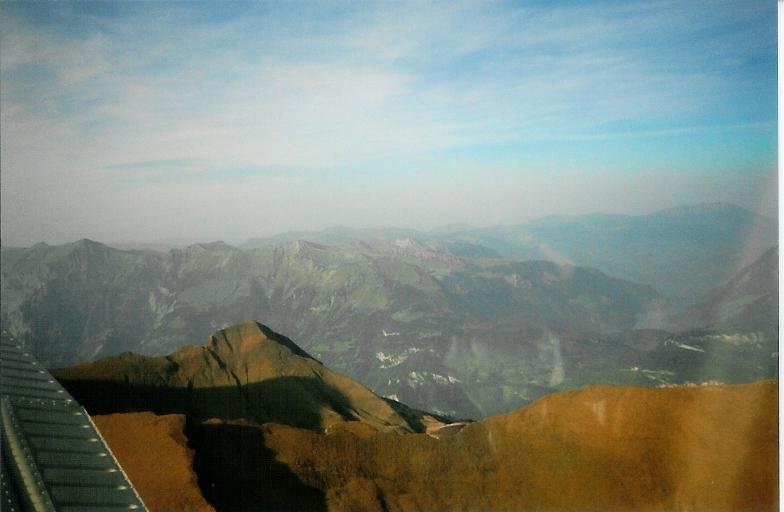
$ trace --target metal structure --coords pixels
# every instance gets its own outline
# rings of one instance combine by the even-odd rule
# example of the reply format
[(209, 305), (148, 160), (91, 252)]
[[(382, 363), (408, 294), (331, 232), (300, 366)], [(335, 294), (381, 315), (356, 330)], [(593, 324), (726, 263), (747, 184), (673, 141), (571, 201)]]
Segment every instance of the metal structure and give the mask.
[(2, 431), (2, 450), (0, 454), (0, 508), (5, 512), (118, 512), (122, 510), (147, 511), (145, 506), (86, 412), (51, 375), (25, 350), (11, 341), (1, 341), (0, 346), (0, 427)]

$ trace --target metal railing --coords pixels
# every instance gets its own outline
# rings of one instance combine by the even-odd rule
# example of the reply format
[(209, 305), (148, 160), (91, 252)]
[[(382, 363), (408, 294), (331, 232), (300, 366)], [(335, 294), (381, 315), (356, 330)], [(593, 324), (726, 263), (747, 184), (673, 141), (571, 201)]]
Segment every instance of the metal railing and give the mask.
[(0, 456), (0, 499), (3, 511), (42, 512), (118, 512), (122, 510), (148, 510), (86, 412), (51, 375), (22, 347), (8, 340), (0, 342), (0, 424), (2, 442)]

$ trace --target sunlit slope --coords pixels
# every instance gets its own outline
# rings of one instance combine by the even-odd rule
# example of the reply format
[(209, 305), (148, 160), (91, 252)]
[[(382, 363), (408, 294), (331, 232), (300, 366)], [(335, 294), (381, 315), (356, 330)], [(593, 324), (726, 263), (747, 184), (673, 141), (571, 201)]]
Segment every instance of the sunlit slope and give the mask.
[(423, 415), (377, 396), (359, 383), (332, 371), (310, 356), (288, 339), (255, 322), (249, 321), (214, 333), (205, 345), (186, 347), (166, 357), (147, 357), (128, 353), (94, 362), (54, 371), (54, 375), (70, 389), (84, 400), (84, 405), (92, 412), (143, 411), (149, 410), (161, 413), (184, 413), (196, 418), (248, 419), (257, 422), (275, 422), (322, 430), (341, 421), (357, 420), (378, 429), (404, 432), (423, 431)]
[(198, 486), (197, 476), (193, 470), (193, 452), (188, 446), (188, 440), (184, 435), (185, 417), (181, 415), (157, 416), (148, 412), (137, 413), (115, 414), (91, 417), (93, 421), (142, 499), (151, 512), (214, 512), (214, 508), (206, 502)]
[[(458, 434), (437, 440), (426, 435), (399, 435), (345, 428), (326, 435), (279, 425), (252, 427), (213, 424), (202, 426), (201, 443), (218, 442), (225, 448), (239, 450), (243, 440), (258, 439), (305, 485), (322, 493), (323, 504), (331, 510), (576, 510), (617, 511), (646, 510), (677, 511), (776, 510), (778, 501), (777, 382), (765, 381), (746, 385), (657, 389), (595, 387), (548, 396), (525, 408), (464, 427)], [(203, 466), (211, 468), (201, 477), (216, 484), (215, 497), (227, 496), (231, 483), (220, 475), (227, 467), (220, 467), (221, 452), (202, 448)], [(264, 475), (256, 475), (256, 485), (264, 485)]]
[(347, 378), (331, 372), (288, 340), (251, 321), (215, 333), (204, 346), (188, 347), (169, 356), (148, 358), (128, 354), (58, 371), (59, 378), (91, 414), (143, 411), (186, 414), (188, 443), (195, 450), (193, 464), (203, 496), (218, 510), (772, 510), (777, 505), (778, 383), (770, 380), (748, 384), (651, 388), (598, 386), (549, 395), (522, 409), (473, 423), (444, 426), (443, 420), (381, 398)]

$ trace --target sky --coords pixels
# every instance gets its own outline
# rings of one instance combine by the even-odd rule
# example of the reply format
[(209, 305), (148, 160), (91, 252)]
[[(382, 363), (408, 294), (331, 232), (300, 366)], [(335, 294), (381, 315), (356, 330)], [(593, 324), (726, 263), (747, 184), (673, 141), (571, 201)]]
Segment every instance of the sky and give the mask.
[(455, 222), (478, 226), (519, 223), (548, 214), (643, 213), (685, 204), (725, 200), (774, 217), (777, 210), (777, 157), (776, 4), (772, 1), (642, 1), (608, 2), (238, 2), (182, 3), (112, 2), (0, 3), (0, 235), (3, 245), (58, 244), (86, 237), (109, 243), (184, 240), (240, 240), (288, 231), (343, 225), (357, 227), (393, 226), (429, 229)]

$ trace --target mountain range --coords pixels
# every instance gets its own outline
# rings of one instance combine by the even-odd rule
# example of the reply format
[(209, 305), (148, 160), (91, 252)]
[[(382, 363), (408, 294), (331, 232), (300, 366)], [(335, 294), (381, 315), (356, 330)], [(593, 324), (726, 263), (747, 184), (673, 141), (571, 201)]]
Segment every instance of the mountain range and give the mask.
[[(759, 243), (776, 243), (770, 228), (776, 222), (727, 205), (706, 205), (637, 217), (596, 215), (572, 218), (550, 218), (515, 227), (472, 229), (461, 226), (424, 234), (410, 230), (329, 230), (318, 233), (297, 233), (251, 243), (257, 248), (240, 248), (217, 242), (161, 252), (115, 248), (88, 240), (60, 246), (2, 247), (2, 334), (19, 340), (48, 366), (62, 366), (128, 351), (162, 356), (201, 339), (205, 333), (251, 318), (260, 318), (277, 331), (289, 333), (316, 359), (370, 387), (375, 393), (447, 416), (478, 418), (514, 409), (549, 392), (598, 383), (657, 385), (704, 381), (741, 382), (777, 376), (777, 288), (778, 262), (774, 248), (726, 281), (705, 278), (735, 273), (738, 263), (756, 255)], [(688, 284), (698, 279), (701, 299), (683, 313), (663, 281), (640, 285), (623, 277), (642, 267)], [(570, 264), (553, 252), (548, 255), (558, 261), (511, 259), (511, 255), (545, 257), (544, 247), (559, 247), (572, 239), (572, 254), (616, 270), (615, 277), (595, 268)], [(536, 245), (540, 253), (519, 252)], [(288, 240), (303, 235), (317, 241)]]
[(475, 228), (465, 225), (455, 225), (427, 232), (401, 229), (355, 229), (340, 227), (319, 231), (293, 232), (268, 238), (247, 240), (245, 247), (259, 247), (297, 239), (305, 239), (328, 244), (336, 244), (354, 240), (392, 240), (409, 237), (421, 243), (442, 242), (456, 254), (469, 257), (500, 257), (518, 260), (547, 260), (581, 266), (594, 267), (610, 275), (653, 286), (676, 305), (682, 308), (702, 300), (720, 283), (726, 282), (742, 267), (751, 263), (770, 247), (778, 244), (778, 226), (776, 220), (728, 203), (704, 203), (673, 208), (642, 215), (603, 214), (599, 213), (576, 216), (553, 215), (521, 224)]

